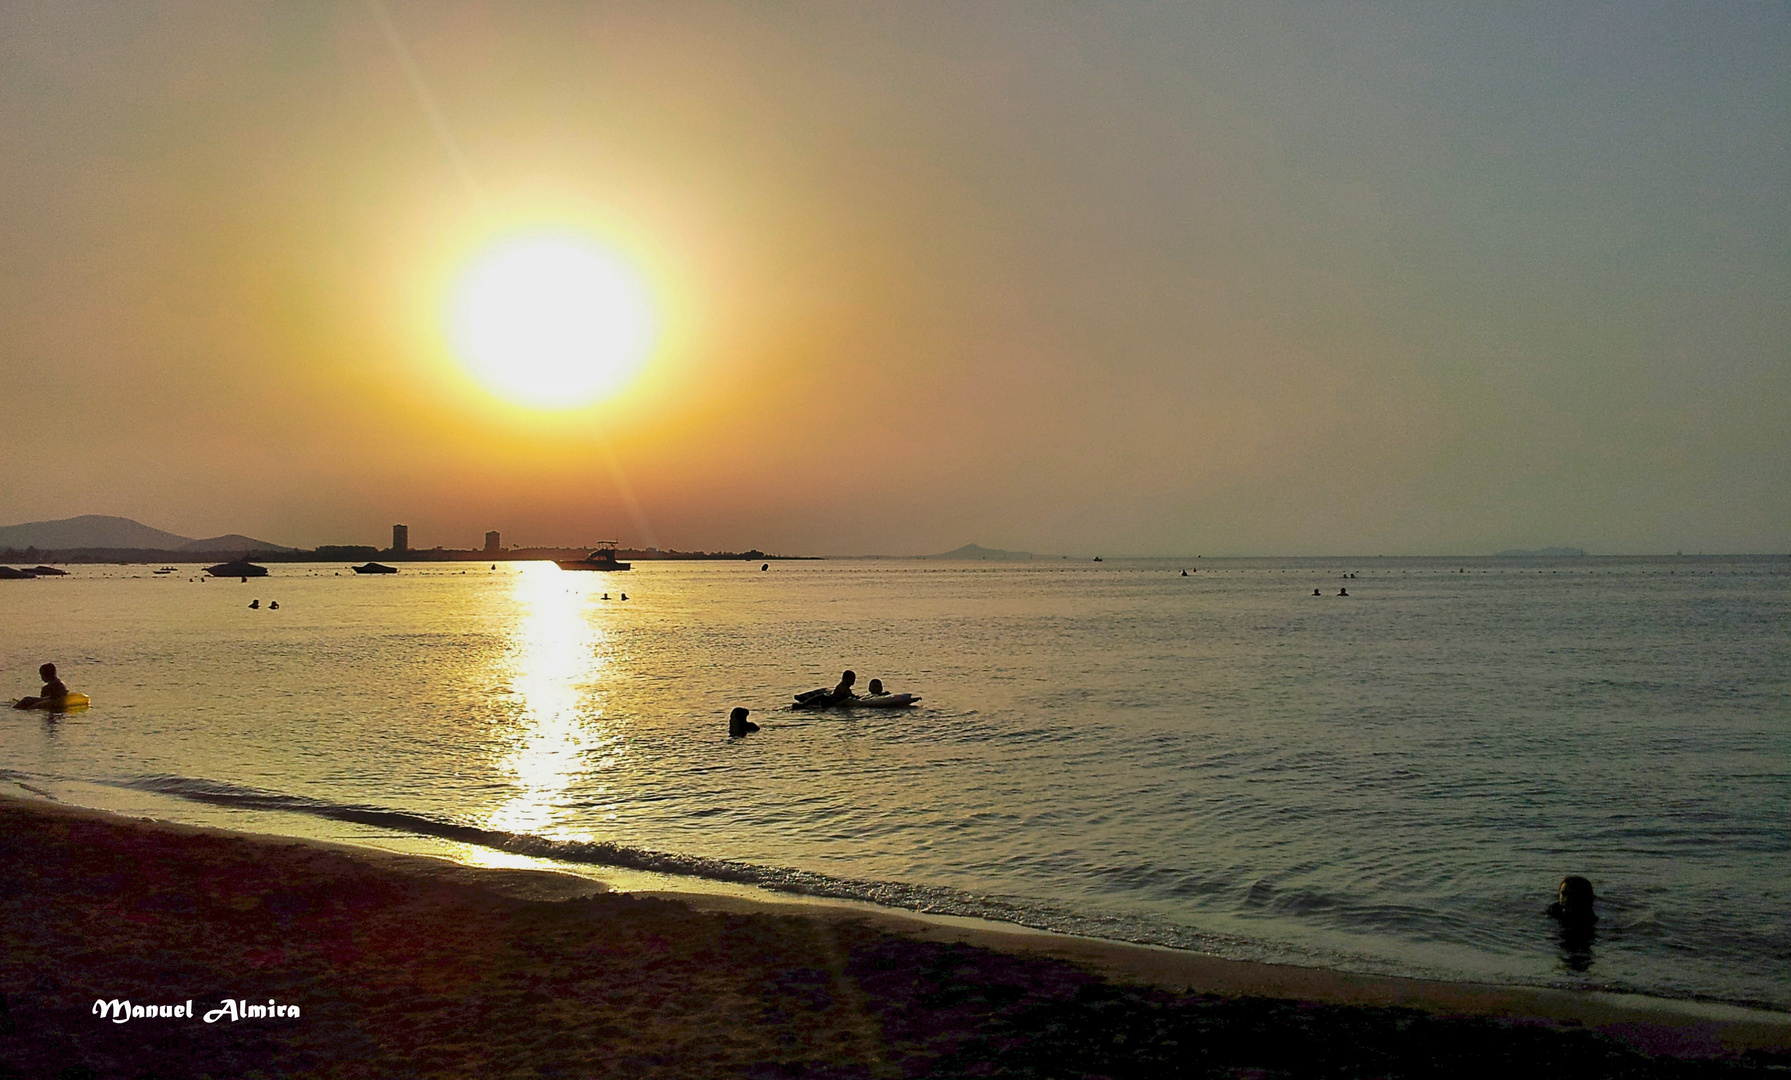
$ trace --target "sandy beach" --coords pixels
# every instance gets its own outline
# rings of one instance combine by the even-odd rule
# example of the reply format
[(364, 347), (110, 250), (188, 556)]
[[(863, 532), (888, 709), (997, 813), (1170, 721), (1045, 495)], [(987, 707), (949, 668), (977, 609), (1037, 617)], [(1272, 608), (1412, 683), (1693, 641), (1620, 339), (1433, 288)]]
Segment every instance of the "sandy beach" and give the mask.
[[(758, 904), (725, 897), (616, 895), (583, 878), (522, 871), (477, 870), (435, 860), (120, 818), (36, 800), (0, 799), (0, 991), (0, 1077), (493, 1076), (1431, 1076), (1461, 1070), (1616, 1076), (1735, 1075), (1791, 1066), (1791, 1016), (1600, 995), (1354, 976), (816, 905)], [(124, 1020), (94, 1011), (115, 999), (156, 1012)]]

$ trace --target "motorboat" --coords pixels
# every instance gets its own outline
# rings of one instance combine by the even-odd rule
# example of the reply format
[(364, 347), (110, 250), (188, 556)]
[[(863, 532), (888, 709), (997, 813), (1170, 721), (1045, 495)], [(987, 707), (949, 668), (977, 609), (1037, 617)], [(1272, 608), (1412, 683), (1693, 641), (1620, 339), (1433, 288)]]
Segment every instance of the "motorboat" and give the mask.
[(631, 569), (631, 564), (617, 560), (618, 542), (611, 541), (588, 554), (585, 558), (576, 560), (555, 560), (556, 565), (562, 570), (579, 571), (626, 571)]

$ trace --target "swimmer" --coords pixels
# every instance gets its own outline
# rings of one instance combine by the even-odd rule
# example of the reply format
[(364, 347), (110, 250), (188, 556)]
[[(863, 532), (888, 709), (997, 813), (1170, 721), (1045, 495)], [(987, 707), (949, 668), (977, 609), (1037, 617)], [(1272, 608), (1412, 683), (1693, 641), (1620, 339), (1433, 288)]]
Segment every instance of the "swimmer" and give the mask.
[(600, 599), (604, 600), (608, 600), (611, 598), (607, 592), (604, 592)]
[(1595, 894), (1589, 879), (1576, 875), (1570, 875), (1563, 878), (1558, 888), (1558, 899), (1547, 908), (1548, 915), (1561, 923), (1564, 928), (1588, 928), (1597, 922), (1598, 917), (1594, 909)]
[(1562, 962), (1571, 970), (1583, 972), (1589, 970), (1593, 962), (1592, 948), (1595, 943), (1598, 917), (1593, 908), (1595, 897), (1591, 883), (1586, 878), (1576, 875), (1568, 875), (1559, 884), (1557, 901), (1547, 907), (1547, 912), (1558, 924), (1558, 941)]
[(269, 610), (278, 610), (279, 606), (278, 601), (270, 601)]
[(729, 737), (738, 737), (760, 730), (758, 725), (746, 719), (750, 710), (742, 707), (732, 709), (729, 720)]
[(1348, 597), (1348, 593), (1346, 588), (1341, 588), (1337, 596), (1342, 597)]
[(252, 600), (249, 606), (250, 609), (255, 610), (260, 608), (260, 603), (258, 598)]
[(624, 601), (629, 599), (628, 595), (623, 591), (620, 595), (620, 599)]
[(1315, 597), (1318, 597), (1322, 595), (1319, 589), (1315, 588), (1311, 595)]
[(852, 670), (847, 670), (842, 673), (842, 679), (829, 694), (827, 699), (829, 704), (836, 704), (856, 697), (851, 688), (855, 684), (856, 676)]
[(885, 693), (883, 685), (879, 679), (872, 679), (869, 684), (868, 690), (869, 696), (880, 696)]

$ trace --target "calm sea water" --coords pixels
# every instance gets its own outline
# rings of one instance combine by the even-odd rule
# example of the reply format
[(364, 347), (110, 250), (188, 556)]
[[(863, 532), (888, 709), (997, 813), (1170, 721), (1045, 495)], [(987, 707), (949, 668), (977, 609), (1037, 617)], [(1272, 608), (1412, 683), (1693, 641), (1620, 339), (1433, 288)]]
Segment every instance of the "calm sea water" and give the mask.
[[(0, 672), (12, 697), (35, 692), (35, 666), (51, 658), (95, 706), (62, 719), (18, 712), (0, 724), (0, 777), (94, 805), (155, 805), (162, 816), (320, 835), (414, 835), (601, 866), (652, 870), (1255, 958), (1367, 971), (1621, 989), (1791, 1007), (1791, 563), (1782, 557), (1536, 561), (1388, 559), (943, 563), (912, 561), (644, 564), (628, 574), (563, 574), (549, 564), (410, 566), (386, 579), (297, 564), (247, 584), (123, 567), (78, 568), (66, 579), (0, 583)], [(925, 699), (908, 713), (803, 714), (782, 709), (793, 692), (833, 683), (844, 666)], [(1542, 911), (1565, 872), (1593, 879), (1604, 915), (1588, 957), (1567, 955)], [(730, 741), (726, 711), (748, 705), (763, 731)]]

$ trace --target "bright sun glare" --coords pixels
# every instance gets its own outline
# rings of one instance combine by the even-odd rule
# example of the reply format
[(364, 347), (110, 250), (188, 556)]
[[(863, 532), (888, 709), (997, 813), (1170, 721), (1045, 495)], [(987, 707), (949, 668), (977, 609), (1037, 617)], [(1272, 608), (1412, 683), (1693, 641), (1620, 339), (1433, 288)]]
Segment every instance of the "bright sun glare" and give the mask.
[(513, 239), (483, 253), (458, 280), (449, 308), (451, 345), (463, 364), (493, 392), (520, 403), (541, 408), (574, 408), (618, 391), (638, 371), (652, 350), (656, 327), (651, 300), (644, 285), (629, 265), (611, 252), (573, 237), (557, 235)]

